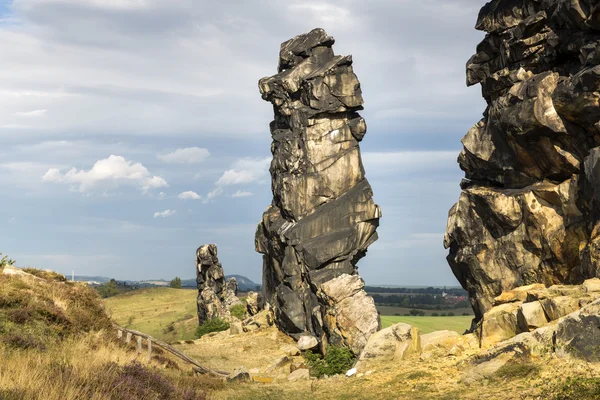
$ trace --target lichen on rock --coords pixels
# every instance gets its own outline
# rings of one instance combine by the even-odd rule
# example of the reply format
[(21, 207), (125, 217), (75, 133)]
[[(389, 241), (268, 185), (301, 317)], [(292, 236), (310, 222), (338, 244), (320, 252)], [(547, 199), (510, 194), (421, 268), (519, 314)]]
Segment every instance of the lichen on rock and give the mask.
[[(357, 263), (366, 253), (368, 246), (377, 239), (376, 229), (382, 212), (373, 201), (371, 187), (366, 179), (358, 145), (366, 133), (366, 123), (357, 111), (362, 109), (363, 100), (359, 82), (352, 69), (352, 57), (335, 55), (332, 48), (335, 40), (320, 28), (281, 44), (278, 74), (260, 80), (259, 88), (263, 98), (273, 104), (275, 117), (271, 125), (273, 159), (271, 165), (273, 200), (258, 226), (256, 234), (256, 250), (263, 254), (263, 299), (274, 311), (276, 323), (281, 330), (297, 339), (308, 334), (318, 340), (323, 349), (328, 342), (350, 347), (358, 353), (367, 341), (350, 337), (356, 321), (343, 322), (338, 302), (332, 302), (317, 294), (323, 285), (343, 275), (357, 276)], [(366, 331), (359, 334), (368, 336), (379, 328), (376, 307), (365, 299), (366, 294), (356, 294), (343, 302), (362, 302)], [(354, 306), (346, 303), (344, 309), (349, 310)], [(356, 292), (364, 293), (362, 286)]]

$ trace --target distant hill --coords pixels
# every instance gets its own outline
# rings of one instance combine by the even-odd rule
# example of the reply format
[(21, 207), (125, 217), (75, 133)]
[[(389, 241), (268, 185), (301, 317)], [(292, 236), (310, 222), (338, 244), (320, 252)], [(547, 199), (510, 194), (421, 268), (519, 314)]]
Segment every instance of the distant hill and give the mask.
[[(232, 278), (236, 278), (238, 285), (239, 290), (243, 292), (252, 291), (257, 290), (257, 286), (260, 290), (261, 284), (256, 283), (244, 276), (238, 275), (226, 275), (226, 280)], [(182, 287), (196, 287), (197, 283), (196, 284), (196, 279), (186, 279), (182, 281)]]
[[(260, 289), (261, 285), (244, 276), (240, 275), (226, 275), (226, 280), (233, 277), (237, 279), (238, 285), (240, 291), (252, 291), (257, 290), (257, 285)], [(125, 282), (129, 285), (140, 287), (155, 287), (168, 286), (170, 280), (158, 279), (152, 280), (139, 280), (141, 281), (128, 280), (124, 281), (118, 280), (120, 282)], [(112, 278), (100, 276), (85, 276), (75, 275), (75, 281), (92, 282), (99, 284), (109, 282)], [(182, 287), (196, 287), (196, 279), (192, 278), (190, 279), (182, 279)], [(69, 275), (66, 277), (70, 280), (71, 276)]]

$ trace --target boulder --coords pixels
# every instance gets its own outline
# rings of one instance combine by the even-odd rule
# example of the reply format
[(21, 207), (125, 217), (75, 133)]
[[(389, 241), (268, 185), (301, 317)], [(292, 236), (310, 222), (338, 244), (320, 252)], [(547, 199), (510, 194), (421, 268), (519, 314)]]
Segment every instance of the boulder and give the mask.
[(592, 303), (579, 310), (568, 315), (559, 320), (556, 328), (555, 341), (556, 353), (560, 356), (566, 357), (567, 356), (583, 359), (589, 362), (600, 362), (600, 300), (597, 300)]
[[(273, 160), (270, 168), (273, 198), (257, 228), (255, 239), (256, 250), (263, 255), (263, 291), (265, 304), (272, 306), (277, 327), (297, 340), (305, 334), (320, 340), (323, 349), (329, 342), (349, 347), (358, 353), (366, 343), (366, 338), (374, 332), (372, 323), (377, 317), (376, 308), (370, 306), (367, 294), (359, 291), (350, 297), (343, 291), (356, 292), (354, 287), (331, 288), (337, 295), (333, 297), (316, 295), (323, 285), (343, 275), (357, 275), (357, 264), (377, 237), (377, 229), (381, 212), (373, 200), (372, 188), (365, 177), (359, 144), (366, 132), (366, 123), (358, 113), (362, 108), (363, 101), (360, 84), (352, 68), (352, 57), (335, 55), (332, 48), (335, 40), (322, 29), (315, 29), (310, 32), (290, 39), (280, 46), (278, 74), (259, 80), (259, 89), (263, 99), (273, 104), (275, 116), (271, 126)], [(364, 306), (364, 310), (360, 314), (357, 309)]]
[(527, 303), (522, 304), (518, 310), (517, 317), (518, 324), (519, 328), (522, 332), (526, 332), (534, 330), (543, 326), (547, 324), (548, 322), (543, 308), (539, 301)]
[(480, 333), (481, 347), (484, 348), (515, 336), (522, 331), (519, 330), (517, 314), (522, 303), (507, 303), (493, 308), (484, 315), (480, 329)]
[(591, 285), (578, 287), (585, 279), (600, 278), (600, 118), (598, 66), (600, 60), (596, 2), (547, 0), (543, 1), (492, 0), (481, 9), (476, 26), (487, 33), (466, 66), (467, 85), (480, 85), (486, 107), (482, 117), (462, 138), (463, 149), (458, 157), (459, 166), (465, 173), (458, 202), (450, 210), (444, 244), (449, 251), (448, 261), (453, 272), (470, 297), (475, 313), (475, 325), (495, 306), (511, 301), (525, 301), (520, 293), (509, 293), (516, 287), (541, 283), (550, 288), (526, 300), (540, 300), (556, 296), (578, 297)]
[(242, 322), (238, 321), (234, 321), (230, 323), (230, 326), (229, 331), (230, 335), (235, 335), (240, 334), (244, 332)]
[(573, 312), (579, 310), (579, 299), (567, 296), (559, 296), (542, 300), (540, 302), (546, 315), (548, 320), (552, 321), (556, 320)]
[(299, 350), (304, 351), (313, 349), (317, 347), (319, 343), (317, 339), (315, 337), (308, 335), (303, 335), (298, 339), (297, 346)]
[(502, 292), (500, 295), (494, 298), (494, 306), (499, 305), (507, 303), (516, 302), (525, 302), (528, 298), (528, 296), (531, 296), (530, 293), (535, 293), (536, 291), (545, 290), (545, 285), (541, 284), (534, 284), (530, 285), (519, 287), (512, 290)]
[(310, 374), (308, 369), (298, 369), (290, 373), (287, 379), (291, 382), (298, 381), (310, 380)]
[(363, 290), (365, 283), (359, 276), (345, 274), (324, 283), (317, 294), (322, 304), (326, 305), (327, 313), (323, 319), (325, 331), (329, 334), (328, 341), (329, 343), (346, 347), (352, 350), (355, 354), (359, 354), (366, 344), (368, 340), (380, 327), (380, 319), (373, 299)]
[(586, 280), (582, 285), (585, 289), (587, 293), (596, 292), (600, 292), (600, 279), (598, 278), (594, 278), (592, 279)]
[(443, 330), (441, 331), (436, 331), (426, 334), (420, 336), (422, 358), (426, 358), (430, 355), (441, 354), (445, 355), (456, 345), (460, 336), (456, 331)]
[(227, 381), (230, 382), (248, 382), (251, 380), (249, 371), (246, 369), (242, 367), (233, 370), (233, 372), (227, 377)]
[(376, 359), (380, 361), (389, 361), (401, 359), (412, 349), (414, 353), (420, 353), (419, 330), (407, 324), (399, 323), (382, 330), (372, 335), (361, 353), (359, 357), (359, 362), (367, 360)]
[(287, 364), (291, 362), (290, 358), (286, 356), (284, 356), (279, 358), (269, 365), (266, 370), (266, 373), (271, 373), (274, 371), (283, 367)]

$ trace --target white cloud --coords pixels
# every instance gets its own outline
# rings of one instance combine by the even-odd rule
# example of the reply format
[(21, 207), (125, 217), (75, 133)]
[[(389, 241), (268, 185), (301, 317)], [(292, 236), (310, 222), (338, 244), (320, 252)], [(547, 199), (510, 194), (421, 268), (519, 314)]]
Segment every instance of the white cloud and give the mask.
[(135, 186), (140, 188), (144, 193), (151, 189), (169, 186), (162, 177), (156, 176), (152, 176), (147, 169), (140, 163), (134, 163), (121, 156), (110, 155), (108, 158), (97, 161), (90, 170), (79, 170), (73, 168), (63, 175), (59, 169), (53, 168), (49, 169), (41, 179), (45, 182), (73, 184), (81, 192), (88, 192), (98, 187), (111, 189), (123, 186)]
[(223, 189), (219, 187), (214, 189), (207, 194), (205, 199), (203, 201), (205, 204), (216, 197), (220, 196), (223, 192)]
[(183, 192), (178, 195), (178, 198), (184, 200), (200, 200), (201, 198), (202, 197), (195, 192), (191, 191), (185, 191), (187, 192)]
[(37, 109), (39, 110), (35, 110), (23, 112), (15, 112), (15, 116), (24, 117), (39, 117), (43, 116), (47, 113), (47, 109)]
[(166, 198), (166, 193), (164, 192), (160, 192), (158, 195), (158, 199), (161, 200), (165, 198)]
[(226, 170), (215, 184), (221, 186), (255, 183), (255, 182), (262, 183), (268, 181), (268, 171), (271, 159), (269, 158), (245, 158), (237, 161), (232, 165), (231, 169)]
[(160, 160), (167, 163), (178, 164), (194, 164), (199, 163), (203, 161), (211, 155), (208, 150), (204, 148), (194, 147), (189, 148), (184, 148), (178, 149), (170, 153), (162, 155), (157, 156)]
[(238, 190), (234, 194), (233, 193), (231, 197), (237, 198), (248, 197), (253, 196), (253, 193), (251, 192)]
[(154, 218), (165, 218), (170, 217), (176, 215), (176, 210), (172, 210), (168, 209), (161, 212), (155, 212), (154, 214)]

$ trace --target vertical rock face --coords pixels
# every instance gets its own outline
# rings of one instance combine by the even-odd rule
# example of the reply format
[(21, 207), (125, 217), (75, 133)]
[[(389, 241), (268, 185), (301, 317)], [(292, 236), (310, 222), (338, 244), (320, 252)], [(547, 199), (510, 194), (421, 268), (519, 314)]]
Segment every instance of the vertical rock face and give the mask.
[(464, 147), (458, 160), (465, 173), (460, 199), (450, 212), (444, 246), (450, 249), (449, 264), (463, 287), (469, 291), (477, 322), (492, 306), (493, 298), (506, 290), (533, 283), (554, 284), (576, 284), (599, 274), (600, 260), (600, 196), (600, 2), (593, 0), (494, 0), (481, 9), (476, 28), (488, 33), (467, 65), (467, 85), (480, 84), (487, 106), (483, 117), (462, 140)]
[[(366, 123), (358, 113), (363, 103), (359, 81), (353, 71), (351, 56), (336, 56), (331, 48), (335, 40), (320, 28), (309, 33), (295, 37), (281, 45), (278, 74), (260, 80), (259, 87), (263, 99), (273, 104), (275, 117), (271, 125), (273, 159), (271, 165), (273, 201), (264, 214), (256, 233), (256, 250), (264, 255), (263, 289), (265, 301), (273, 308), (278, 327), (297, 339), (304, 334), (310, 334), (322, 341), (344, 345), (358, 350), (361, 345), (345, 336), (348, 328), (336, 325), (341, 319), (325, 317), (334, 314), (338, 303), (324, 300), (317, 295), (323, 284), (343, 275), (357, 276), (357, 261), (365, 255), (368, 246), (377, 239), (376, 229), (381, 215), (379, 207), (372, 201), (372, 190), (365, 176), (358, 145), (366, 133)], [(365, 283), (360, 280), (361, 288), (344, 302), (363, 302), (369, 333), (375, 320), (376, 331), (378, 318), (372, 299), (358, 295)]]
[(217, 257), (217, 247), (213, 244), (207, 244), (198, 248), (196, 254), (196, 276), (198, 291), (197, 305), (199, 325), (203, 324), (205, 321), (216, 317), (230, 319), (229, 307), (241, 303), (237, 297), (237, 282), (234, 277), (225, 282), (225, 276), (222, 266)]

